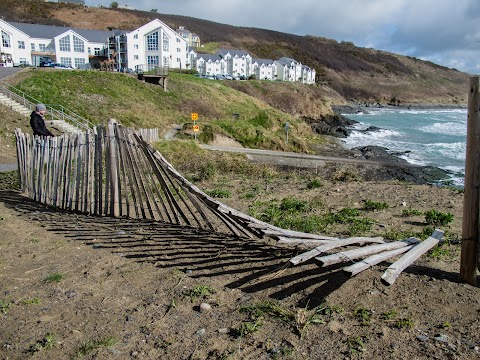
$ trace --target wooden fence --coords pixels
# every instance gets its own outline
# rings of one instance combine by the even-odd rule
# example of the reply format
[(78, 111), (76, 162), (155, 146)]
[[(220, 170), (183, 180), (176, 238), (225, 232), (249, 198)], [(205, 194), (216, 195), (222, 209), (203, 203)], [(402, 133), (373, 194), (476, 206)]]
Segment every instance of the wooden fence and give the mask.
[[(261, 221), (240, 212), (217, 201), (200, 190), (174, 169), (164, 157), (142, 138), (141, 132), (123, 127), (111, 121), (107, 127), (99, 126), (94, 131), (56, 137), (40, 137), (22, 133), (20, 129), (15, 129), (19, 173), (21, 188), (25, 195), (41, 203), (59, 208), (93, 215), (151, 219), (186, 226), (190, 226), (210, 231), (224, 233), (244, 238), (261, 238), (266, 236), (275, 239), (279, 244), (315, 248), (290, 260), (294, 266), (315, 257), (320, 265), (341, 262), (350, 262), (354, 259), (362, 259), (360, 266), (344, 268), (352, 276), (380, 262), (401, 254), (406, 253), (387, 270), (381, 280), (391, 285), (404, 269), (441, 240), (444, 231), (436, 230), (428, 240), (420, 244), (417, 238), (385, 245), (382, 238), (357, 237), (344, 239), (283, 229)], [(342, 251), (342, 247), (354, 245), (371, 244), (354, 250)], [(339, 253), (334, 257), (320, 255), (333, 250)]]

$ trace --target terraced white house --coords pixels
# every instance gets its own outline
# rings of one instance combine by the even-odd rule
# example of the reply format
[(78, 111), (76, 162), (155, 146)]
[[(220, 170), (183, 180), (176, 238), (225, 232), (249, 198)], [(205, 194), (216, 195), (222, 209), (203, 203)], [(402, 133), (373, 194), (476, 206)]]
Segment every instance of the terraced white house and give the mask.
[(315, 70), (291, 58), (281, 58), (277, 60), (253, 58), (249, 53), (243, 50), (221, 49), (215, 54), (202, 54), (197, 51), (198, 47), (190, 48), (186, 29), (181, 27), (182, 33), (177, 32), (158, 19), (153, 20), (132, 31), (120, 30), (105, 31), (12, 22), (0, 19), (1, 42), (0, 47), (0, 66), (11, 66), (28, 65), (39, 66), (41, 62), (49, 59), (53, 62), (77, 69), (93, 68), (106, 59), (113, 62), (115, 70), (128, 68), (138, 71), (146, 71), (159, 67), (175, 69), (194, 69), (203, 75), (227, 75), (249, 77), (254, 75), (256, 79), (301, 82), (307, 84), (315, 83)]
[(75, 68), (83, 68), (96, 56), (105, 56), (107, 51), (107, 40), (111, 33), (110, 31), (89, 30), (74, 28), (14, 22), (10, 22), (0, 19), (0, 30), (1, 34), (0, 53), (9, 55), (12, 60), (10, 63), (2, 63), (6, 66), (11, 66), (28, 65), (39, 66), (41, 61), (49, 59), (54, 62)]

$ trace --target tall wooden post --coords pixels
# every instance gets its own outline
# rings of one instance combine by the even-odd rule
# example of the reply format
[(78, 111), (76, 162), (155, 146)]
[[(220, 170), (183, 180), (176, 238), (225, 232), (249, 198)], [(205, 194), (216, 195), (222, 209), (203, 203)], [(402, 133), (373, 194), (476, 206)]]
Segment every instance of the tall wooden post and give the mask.
[(118, 173), (117, 146), (117, 138), (115, 132), (115, 127), (117, 123), (114, 119), (109, 119), (108, 126), (108, 136), (110, 156), (110, 162), (109, 166), (110, 176), (110, 215), (117, 217), (120, 215), (120, 197), (119, 188)]
[(461, 253), (460, 276), (461, 280), (476, 287), (476, 279), (478, 255), (479, 229), (480, 164), (480, 127), (479, 108), (480, 104), (479, 83), (479, 77), (472, 77), (470, 80), (470, 89), (468, 103), (467, 135), (466, 144), (465, 178), (464, 187), (464, 199), (462, 237)]

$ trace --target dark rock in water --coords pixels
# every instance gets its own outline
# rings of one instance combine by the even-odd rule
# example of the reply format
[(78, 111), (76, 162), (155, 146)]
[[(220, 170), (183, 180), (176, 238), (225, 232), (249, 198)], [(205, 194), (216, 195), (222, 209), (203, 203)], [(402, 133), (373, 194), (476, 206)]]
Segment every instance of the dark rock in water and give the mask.
[(419, 166), (408, 163), (406, 160), (398, 157), (399, 155), (403, 155), (411, 151), (393, 153), (389, 153), (387, 148), (369, 145), (371, 146), (358, 147), (351, 149), (357, 158), (361, 158), (378, 161), (384, 164), (381, 169), (377, 169), (375, 173), (370, 174), (369, 178), (382, 181), (394, 179), (419, 184), (432, 184), (437, 183), (448, 178), (450, 174), (448, 171), (432, 166)]
[(316, 119), (305, 117), (302, 119), (309, 124), (314, 132), (318, 134), (324, 135), (328, 135), (337, 137), (344, 138), (350, 135), (351, 131), (348, 127), (357, 123), (357, 121), (349, 119), (341, 115), (336, 114), (334, 115), (329, 115), (323, 116), (322, 115), (320, 119)]
[(393, 154), (389, 153), (387, 148), (379, 146), (367, 145), (369, 146), (358, 147), (351, 149), (358, 155), (355, 157), (360, 157), (366, 159), (372, 160), (387, 161), (399, 163), (407, 163), (407, 161)]
[(364, 132), (374, 132), (382, 130), (381, 128), (374, 126), (370, 126), (366, 129), (361, 131)]

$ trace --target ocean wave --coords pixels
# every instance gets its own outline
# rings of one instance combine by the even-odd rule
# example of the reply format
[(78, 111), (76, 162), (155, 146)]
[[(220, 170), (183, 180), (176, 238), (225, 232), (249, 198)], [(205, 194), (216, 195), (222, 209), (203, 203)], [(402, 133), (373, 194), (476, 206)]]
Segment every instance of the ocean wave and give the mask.
[(426, 133), (459, 136), (465, 136), (467, 131), (466, 130), (466, 124), (457, 122), (456, 123), (448, 122), (437, 122), (427, 126), (422, 126), (418, 128), (421, 131)]

